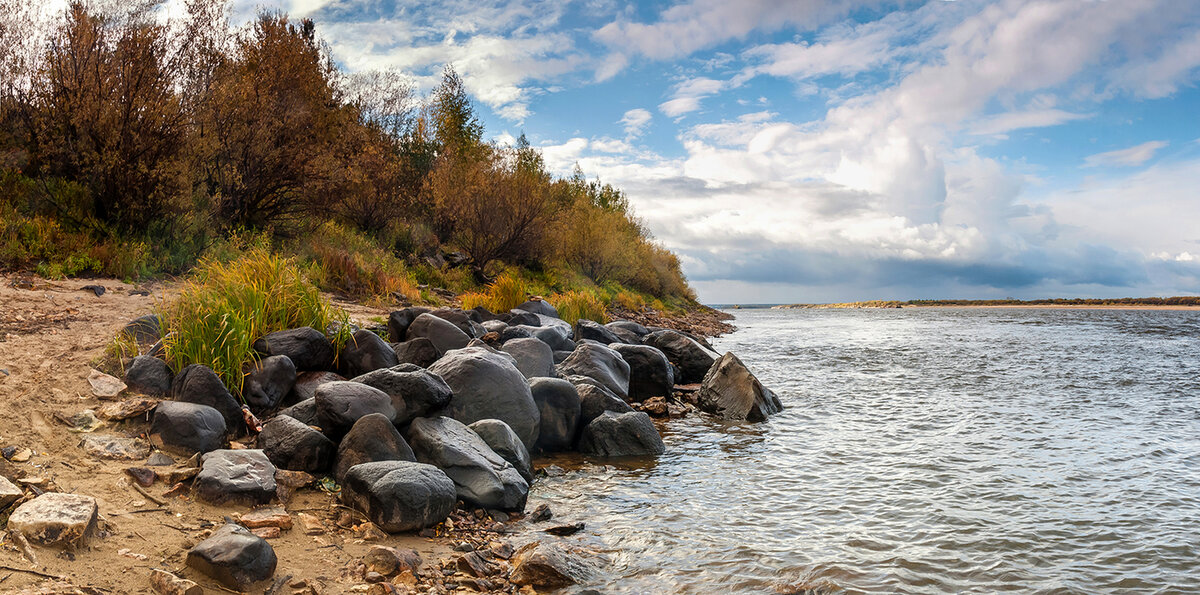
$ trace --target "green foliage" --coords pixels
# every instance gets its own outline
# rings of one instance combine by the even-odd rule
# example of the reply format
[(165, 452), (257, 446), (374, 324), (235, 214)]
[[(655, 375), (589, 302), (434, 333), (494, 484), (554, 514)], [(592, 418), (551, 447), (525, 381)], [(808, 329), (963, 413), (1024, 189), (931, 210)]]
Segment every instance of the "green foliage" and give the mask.
[(608, 323), (607, 308), (604, 300), (594, 293), (587, 291), (569, 291), (550, 296), (548, 299), (557, 309), (561, 319), (574, 325), (580, 318), (602, 323)]
[(166, 322), (164, 344), (168, 361), (178, 370), (189, 364), (202, 364), (210, 367), (220, 376), (232, 393), (240, 396), (246, 367), (258, 359), (251, 346), (254, 341), (270, 332), (306, 326), (326, 331), (334, 322), (339, 329), (333, 340), (339, 350), (349, 336), (348, 316), (322, 297), (318, 289), (304, 277), (296, 261), (259, 249), (251, 249), (240, 258), (229, 262), (203, 261), (196, 269), (176, 300), (164, 306), (162, 313)]

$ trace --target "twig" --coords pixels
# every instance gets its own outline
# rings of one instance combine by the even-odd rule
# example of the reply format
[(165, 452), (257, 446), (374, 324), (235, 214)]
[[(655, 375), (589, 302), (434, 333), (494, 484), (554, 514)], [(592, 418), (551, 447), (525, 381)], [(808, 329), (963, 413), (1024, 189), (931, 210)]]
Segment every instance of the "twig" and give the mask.
[(151, 501), (160, 506), (166, 506), (166, 501), (159, 498), (151, 494), (146, 490), (136, 483), (129, 484), (137, 491)]
[(159, 508), (155, 508), (139, 509), (125, 512), (121, 513), (114, 513), (113, 516), (121, 516), (144, 513), (155, 512), (168, 511), (169, 509), (161, 507)]
[(4, 565), (0, 565), (0, 569), (15, 572), (27, 573), (44, 578), (48, 578), (58, 580), (63, 580), (64, 577), (41, 572), (36, 570), (26, 569)]
[(12, 576), (11, 572), (4, 576), (5, 577), (0, 578), (0, 584), (1, 584), (6, 581), (6, 580)]
[(288, 575), (276, 579), (269, 588), (265, 591), (264, 595), (275, 595), (288, 581), (292, 579), (292, 575)]

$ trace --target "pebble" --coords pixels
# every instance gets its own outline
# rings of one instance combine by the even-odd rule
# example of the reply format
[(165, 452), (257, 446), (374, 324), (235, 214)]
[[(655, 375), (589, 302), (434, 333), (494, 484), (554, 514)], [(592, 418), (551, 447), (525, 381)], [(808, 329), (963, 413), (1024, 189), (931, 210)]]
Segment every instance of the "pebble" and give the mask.
[(138, 483), (141, 487), (150, 487), (155, 481), (157, 476), (154, 470), (144, 467), (130, 467), (125, 469), (125, 472)]
[(114, 398), (127, 388), (124, 382), (117, 378), (94, 369), (92, 369), (87, 379), (92, 388), (93, 394), (100, 398)]
[(323, 535), (327, 530), (323, 522), (315, 516), (307, 513), (298, 513), (297, 518), (304, 534), (309, 535)]
[(281, 507), (268, 507), (254, 510), (245, 514), (240, 517), (240, 524), (250, 529), (272, 527), (282, 530), (290, 530), (293, 525), (292, 517)]

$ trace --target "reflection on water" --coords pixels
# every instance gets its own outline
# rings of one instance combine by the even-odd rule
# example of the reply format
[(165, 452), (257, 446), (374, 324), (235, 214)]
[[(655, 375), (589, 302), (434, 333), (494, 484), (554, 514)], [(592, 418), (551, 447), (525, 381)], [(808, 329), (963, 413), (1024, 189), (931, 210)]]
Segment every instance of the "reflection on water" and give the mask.
[(610, 462), (554, 459), (569, 472), (537, 481), (530, 502), (548, 501), (559, 518), (588, 523), (582, 538), (612, 561), (596, 588), (605, 592), (761, 593), (806, 585), (819, 591), (952, 592), (1176, 592), (1200, 589), (1200, 314), (1184, 311), (902, 309), (896, 310), (736, 311), (739, 331), (716, 342), (717, 349), (735, 351), (786, 404), (785, 412), (759, 425), (730, 425), (700, 415), (670, 422), (663, 433), (668, 453), (656, 460)]

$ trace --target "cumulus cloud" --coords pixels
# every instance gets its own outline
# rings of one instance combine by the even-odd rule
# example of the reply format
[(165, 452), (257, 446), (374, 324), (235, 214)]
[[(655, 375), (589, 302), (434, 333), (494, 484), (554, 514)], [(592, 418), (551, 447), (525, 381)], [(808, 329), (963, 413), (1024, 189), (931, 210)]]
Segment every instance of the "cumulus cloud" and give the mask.
[(1165, 141), (1151, 141), (1123, 149), (1100, 153), (1091, 155), (1085, 158), (1085, 166), (1090, 167), (1105, 167), (1140, 166), (1155, 156), (1159, 150), (1166, 147), (1169, 143)]
[(627, 140), (635, 138), (642, 134), (651, 121), (653, 116), (648, 110), (640, 108), (635, 108), (625, 112), (619, 122), (623, 127), (626, 134)]

